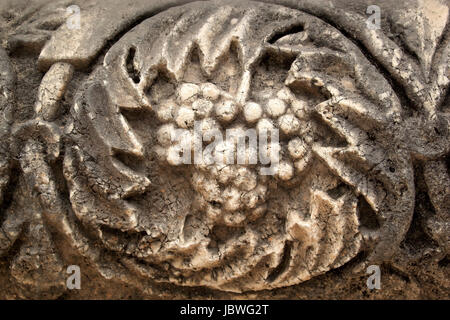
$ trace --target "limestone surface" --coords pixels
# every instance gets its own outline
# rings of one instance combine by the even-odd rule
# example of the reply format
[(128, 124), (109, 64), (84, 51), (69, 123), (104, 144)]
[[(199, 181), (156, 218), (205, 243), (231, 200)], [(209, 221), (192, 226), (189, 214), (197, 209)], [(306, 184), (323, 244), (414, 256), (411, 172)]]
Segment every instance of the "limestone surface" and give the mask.
[[(0, 7), (0, 298), (17, 299), (40, 298), (150, 298), (303, 298), (377, 299), (406, 298), (449, 299), (450, 291), (448, 257), (450, 249), (450, 62), (449, 1), (443, 0), (378, 1), (379, 19), (372, 20), (369, 0), (271, 0), (255, 1), (213, 0), (202, 1), (176, 0), (61, 0), (5, 1)], [(381, 290), (371, 290), (366, 284), (368, 266), (381, 267)], [(68, 284), (68, 266), (80, 266), (82, 287), (73, 291)]]

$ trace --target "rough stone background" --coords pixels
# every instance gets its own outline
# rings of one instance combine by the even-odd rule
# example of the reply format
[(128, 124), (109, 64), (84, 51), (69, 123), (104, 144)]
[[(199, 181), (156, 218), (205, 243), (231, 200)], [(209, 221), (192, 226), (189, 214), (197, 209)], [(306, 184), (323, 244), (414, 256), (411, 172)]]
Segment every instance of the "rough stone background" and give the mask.
[[(300, 284), (284, 288), (237, 294), (202, 288), (181, 288), (174, 285), (155, 284), (151, 292), (144, 293), (139, 289), (115, 280), (107, 280), (83, 260), (79, 260), (69, 253), (68, 260), (80, 266), (82, 271), (82, 290), (66, 290), (62, 293), (51, 288), (44, 293), (27, 288), (26, 282), (19, 285), (11, 275), (10, 262), (20, 249), (20, 244), (15, 245), (5, 254), (0, 256), (0, 299), (38, 298), (79, 299), (169, 299), (176, 298), (199, 299), (450, 299), (450, 268), (448, 264), (448, 241), (449, 205), (448, 172), (450, 168), (450, 158), (448, 152), (437, 159), (446, 165), (447, 175), (435, 175), (432, 184), (425, 182), (424, 170), (433, 171), (433, 164), (428, 164), (430, 160), (414, 157), (415, 206), (413, 218), (406, 236), (392, 259), (382, 264), (381, 290), (369, 290), (366, 285), (367, 276), (364, 271), (354, 271), (362, 257), (358, 257), (343, 266)], [(0, 0), (0, 41), (9, 56), (17, 79), (15, 92), (16, 104), (14, 119), (26, 120), (32, 117), (38, 89), (44, 75), (40, 70), (37, 57), (53, 28), (49, 26), (48, 30), (42, 34), (36, 34), (18, 40), (12, 36), (24, 30), (51, 0)], [(427, 23), (422, 17), (433, 6), (448, 6), (449, 2), (436, 0), (411, 0), (398, 3), (386, 0), (374, 3), (381, 7), (382, 28), (391, 27), (383, 31), (393, 39), (401, 38), (402, 48), (425, 66), (431, 64), (433, 53), (428, 51), (437, 46), (448, 45), (449, 24), (448, 19), (442, 35), (437, 41)], [(363, 15), (368, 5), (375, 4), (369, 0), (335, 1), (308, 1), (316, 4), (309, 6), (307, 0), (305, 7), (327, 22), (332, 21), (350, 36), (360, 30), (346, 30), (347, 26), (329, 12), (335, 10), (336, 14)], [(429, 194), (430, 189), (443, 187), (442, 204), (440, 217), (444, 232), (438, 236), (427, 228), (429, 218), (437, 215)], [(21, 184), (16, 181), (7, 185), (4, 202), (0, 209), (0, 222), (7, 204), (12, 202), (13, 189)], [(85, 72), (77, 70), (67, 98), (71, 97), (82, 80)], [(445, 113), (450, 111), (448, 87), (439, 109)], [(89, 5), (104, 7), (115, 4), (106, 1), (89, 1)], [(63, 101), (63, 108), (70, 109), (70, 101)], [(431, 135), (430, 145), (440, 139)], [(66, 4), (79, 3), (83, 8), (83, 0), (64, 3)], [(155, 1), (164, 7), (169, 1)], [(19, 175), (19, 170), (13, 168), (12, 175)], [(380, 72), (387, 73), (377, 64)], [(443, 143), (448, 145), (448, 135)], [(290, 1), (274, 1), (282, 4)], [(394, 91), (400, 84), (394, 83)], [(131, 23), (122, 32), (127, 31)], [(362, 41), (363, 48), (367, 43)], [(42, 286), (46, 286), (44, 278)]]

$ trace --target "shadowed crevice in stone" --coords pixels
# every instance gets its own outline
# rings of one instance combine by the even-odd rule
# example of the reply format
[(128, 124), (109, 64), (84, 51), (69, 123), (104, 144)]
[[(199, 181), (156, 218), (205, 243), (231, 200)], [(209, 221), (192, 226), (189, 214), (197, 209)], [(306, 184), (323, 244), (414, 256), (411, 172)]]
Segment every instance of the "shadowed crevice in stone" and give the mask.
[(127, 71), (130, 77), (133, 81), (134, 83), (138, 84), (140, 81), (140, 74), (138, 70), (136, 68), (134, 64), (135, 55), (136, 53), (136, 49), (133, 47), (132, 46), (129, 50), (129, 52), (126, 61), (126, 65)]
[(291, 260), (292, 242), (287, 240), (284, 246), (282, 257), (278, 266), (271, 271), (268, 276), (266, 280), (269, 282), (274, 282), (279, 276), (283, 274), (283, 272), (287, 270), (288, 267)]
[(284, 30), (276, 32), (269, 38), (268, 43), (273, 44), (283, 37), (288, 35), (298, 33), (304, 31), (304, 29), (303, 25), (294, 25)]
[(446, 255), (445, 257), (438, 262), (438, 265), (442, 268), (448, 268), (450, 261), (450, 255)]
[(5, 190), (3, 194), (3, 201), (0, 206), (0, 226), (2, 225), (6, 217), (5, 213), (11, 205), (13, 201), (14, 197), (14, 194), (18, 185), (21, 170), (15, 165), (13, 165), (10, 170), (10, 175), (9, 180), (5, 188)]
[(361, 224), (361, 226), (365, 227), (370, 230), (374, 230), (379, 229), (380, 225), (376, 214), (372, 208), (367, 202), (365, 198), (361, 195), (358, 200), (358, 211), (359, 217)]

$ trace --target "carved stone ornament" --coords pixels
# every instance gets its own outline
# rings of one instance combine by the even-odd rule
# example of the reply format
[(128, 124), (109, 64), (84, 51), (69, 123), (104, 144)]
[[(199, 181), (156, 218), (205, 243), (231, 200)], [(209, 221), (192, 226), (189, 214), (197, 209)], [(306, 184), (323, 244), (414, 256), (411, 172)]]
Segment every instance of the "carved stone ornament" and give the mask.
[[(1, 297), (12, 298), (115, 298), (146, 297), (361, 298), (368, 297), (450, 298), (448, 256), (450, 248), (450, 102), (449, 98), (450, 60), (449, 3), (443, 0), (378, 1), (381, 12), (378, 28), (372, 26), (367, 9), (371, 1), (299, 1), (279, 0), (255, 1), (112, 0), (7, 2), (0, 7), (0, 146), (0, 269)], [(366, 268), (374, 264), (383, 267), (385, 291), (373, 293), (366, 289)], [(67, 289), (67, 266), (81, 266), (82, 288), (75, 292)], [(245, 147), (257, 141), (258, 150)]]

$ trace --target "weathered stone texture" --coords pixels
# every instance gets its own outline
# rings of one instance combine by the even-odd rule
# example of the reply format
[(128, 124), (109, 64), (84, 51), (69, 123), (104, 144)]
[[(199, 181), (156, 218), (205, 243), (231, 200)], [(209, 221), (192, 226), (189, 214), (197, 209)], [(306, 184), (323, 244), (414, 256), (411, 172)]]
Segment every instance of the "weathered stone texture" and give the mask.
[[(450, 102), (449, 97), (450, 63), (449, 2), (442, 0), (377, 1), (381, 12), (380, 29), (369, 28), (366, 11), (371, 1), (266, 0), (262, 1), (113, 0), (35, 1), (3, 1), (0, 8), (0, 274), (1, 298), (314, 298), (366, 299), (415, 298), (449, 299), (450, 295), (448, 256), (450, 248)], [(252, 132), (269, 134), (269, 143), (259, 145), (255, 155), (250, 148), (239, 154), (240, 138)], [(366, 267), (379, 264), (382, 271), (381, 290), (369, 290), (366, 286)], [(79, 265), (83, 273), (80, 291), (66, 288), (67, 266)], [(250, 160), (261, 156), (261, 149), (280, 163), (270, 172), (270, 164)], [(65, 8), (76, 4), (80, 10), (78, 29), (67, 22), (75, 16)], [(210, 156), (198, 157), (198, 149), (211, 151)], [(231, 140), (218, 141), (232, 131)]]

